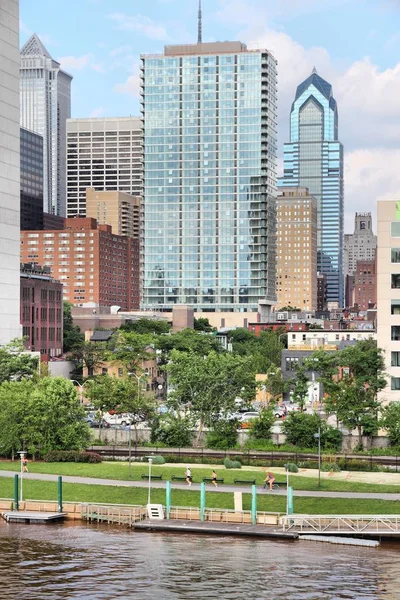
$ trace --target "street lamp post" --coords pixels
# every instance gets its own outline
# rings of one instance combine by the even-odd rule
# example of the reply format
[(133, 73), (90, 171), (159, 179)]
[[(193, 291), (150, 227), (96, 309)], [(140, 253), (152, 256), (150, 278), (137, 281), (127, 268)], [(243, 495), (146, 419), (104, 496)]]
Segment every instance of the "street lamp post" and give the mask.
[(128, 457), (129, 465), (129, 479), (131, 479), (131, 425), (130, 425), (125, 428), (129, 430), (129, 459)]
[(82, 384), (81, 384), (76, 380), (71, 380), (72, 383), (76, 383), (79, 388), (80, 394), (80, 403), (82, 406), (83, 402), (83, 390), (84, 386), (89, 380), (86, 381)]
[(23, 500), (23, 463), (26, 453), (25, 451), (20, 451), (18, 452), (20, 455), (20, 468), (21, 476), (20, 495), (20, 502), (24, 501)]
[(149, 471), (148, 488), (148, 505), (150, 505), (151, 497), (151, 472), (152, 458), (153, 457), (149, 456), (145, 458), (148, 458), (149, 467)]

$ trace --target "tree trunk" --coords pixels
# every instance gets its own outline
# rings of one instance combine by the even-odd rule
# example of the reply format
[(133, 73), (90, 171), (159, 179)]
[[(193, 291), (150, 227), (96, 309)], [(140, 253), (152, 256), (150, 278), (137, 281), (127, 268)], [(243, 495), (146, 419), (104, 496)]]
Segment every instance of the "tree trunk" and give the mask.
[(360, 449), (363, 448), (362, 431), (362, 426), (360, 425), (357, 426), (358, 431), (359, 445)]
[(202, 418), (200, 421), (198, 432), (194, 443), (194, 447), (198, 448), (200, 441), (201, 435), (203, 431), (204, 424)]

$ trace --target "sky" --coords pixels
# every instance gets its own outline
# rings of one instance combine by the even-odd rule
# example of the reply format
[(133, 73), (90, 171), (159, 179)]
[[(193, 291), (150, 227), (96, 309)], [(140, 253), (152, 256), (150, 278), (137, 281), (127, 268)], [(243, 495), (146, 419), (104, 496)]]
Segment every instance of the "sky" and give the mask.
[[(289, 113), (297, 85), (307, 77), (315, 66), (319, 74), (332, 84), (339, 111), (339, 138), (345, 147), (345, 233), (353, 232), (354, 212), (371, 211), (375, 217), (377, 199), (400, 199), (400, 0), (203, 0), (203, 41), (241, 40), (251, 48), (268, 48), (278, 61), (278, 164), (281, 172), (283, 143), (289, 140)], [(21, 45), (36, 31), (50, 54), (74, 77), (72, 85), (72, 117), (89, 117), (139, 115), (139, 76), (140, 54), (162, 54), (164, 45), (197, 41), (197, 0), (49, 0), (20, 0)]]

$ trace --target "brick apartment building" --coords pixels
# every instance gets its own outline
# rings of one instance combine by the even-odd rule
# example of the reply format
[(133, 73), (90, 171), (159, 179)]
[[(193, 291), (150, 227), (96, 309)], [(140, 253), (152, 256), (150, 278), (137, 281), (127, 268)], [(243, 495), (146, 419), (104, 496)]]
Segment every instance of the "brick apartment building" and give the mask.
[(51, 277), (49, 268), (44, 268), (31, 264), (21, 264), (20, 283), (20, 315), (23, 334), (26, 339), (25, 345), (27, 350), (40, 352), (42, 356), (52, 357), (61, 355), (63, 346), (63, 317), (62, 294), (62, 284)]
[(354, 305), (357, 306), (359, 311), (367, 311), (369, 307), (374, 307), (377, 301), (377, 288), (376, 265), (376, 259), (371, 260), (358, 260), (356, 263), (356, 269), (354, 273)]
[(122, 310), (134, 310), (139, 308), (139, 240), (114, 234), (110, 226), (105, 224), (99, 225), (94, 218), (76, 218), (65, 219), (63, 230), (21, 231), (21, 262), (30, 262), (50, 267), (51, 274), (63, 284), (63, 298), (75, 305), (93, 303), (103, 306), (120, 306)]

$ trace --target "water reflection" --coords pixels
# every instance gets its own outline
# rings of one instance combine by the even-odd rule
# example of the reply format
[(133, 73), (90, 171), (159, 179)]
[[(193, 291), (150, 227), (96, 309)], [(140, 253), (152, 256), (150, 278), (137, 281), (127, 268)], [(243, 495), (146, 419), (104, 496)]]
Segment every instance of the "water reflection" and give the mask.
[(400, 569), (397, 546), (384, 546), (376, 550), (308, 542), (293, 543), (239, 538), (139, 533), (106, 526), (86, 526), (74, 524), (43, 526), (12, 525), (0, 521), (1, 599), (52, 600), (65, 599), (98, 600), (119, 598), (160, 599), (206, 599), (211, 598), (236, 599), (249, 598), (253, 599), (318, 600), (350, 599), (367, 600), (384, 598), (394, 600), (399, 598)]

